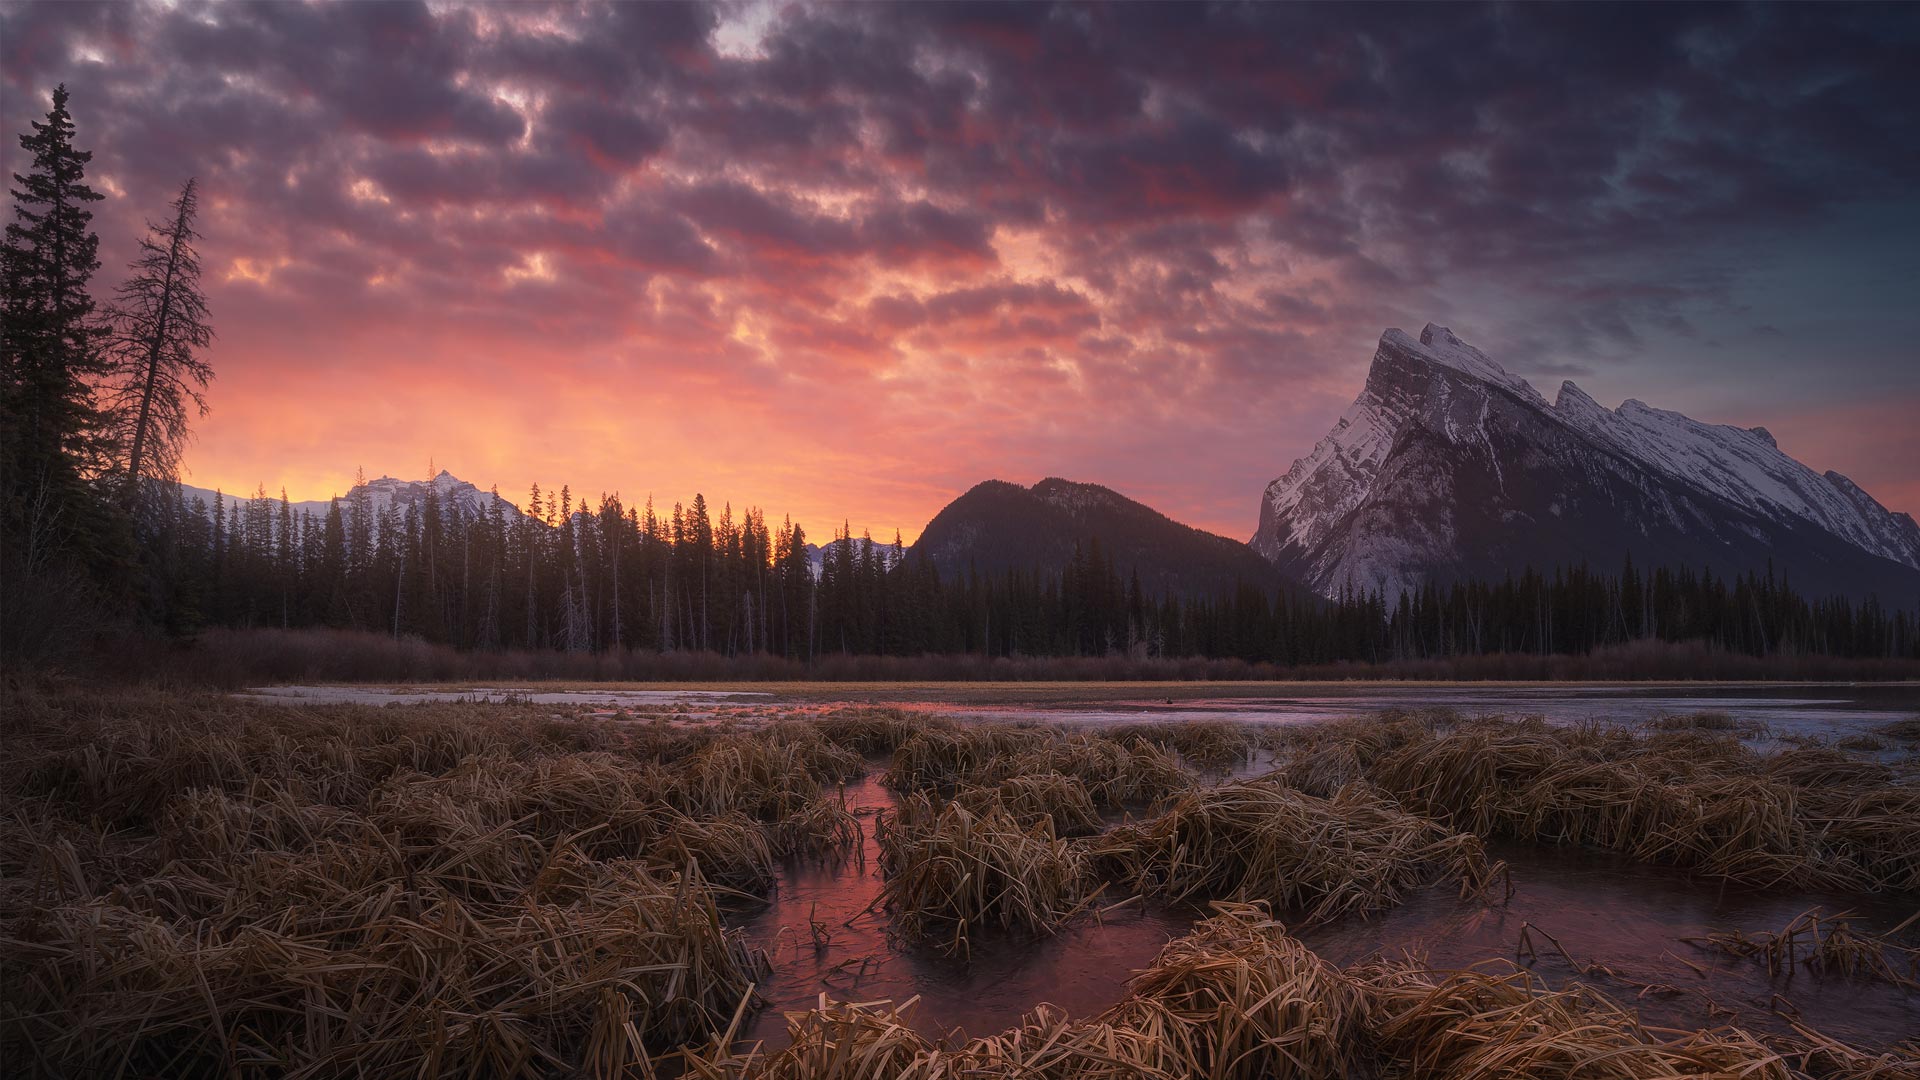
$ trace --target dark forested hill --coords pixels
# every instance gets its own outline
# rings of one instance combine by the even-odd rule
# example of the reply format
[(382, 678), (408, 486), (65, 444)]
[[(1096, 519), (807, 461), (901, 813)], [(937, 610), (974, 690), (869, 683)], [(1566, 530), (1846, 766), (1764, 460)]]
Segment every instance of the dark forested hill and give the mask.
[(1090, 550), (1095, 542), (1123, 581), (1136, 572), (1147, 596), (1213, 597), (1231, 593), (1238, 584), (1253, 585), (1268, 593), (1289, 583), (1278, 570), (1242, 543), (1178, 523), (1147, 506), (1101, 486), (1048, 478), (1028, 488), (996, 479), (980, 483), (942, 509), (928, 525), (912, 550), (931, 559), (944, 581), (963, 578), (970, 568), (995, 576), (1011, 568), (1055, 573), (1072, 561), (1076, 545)]

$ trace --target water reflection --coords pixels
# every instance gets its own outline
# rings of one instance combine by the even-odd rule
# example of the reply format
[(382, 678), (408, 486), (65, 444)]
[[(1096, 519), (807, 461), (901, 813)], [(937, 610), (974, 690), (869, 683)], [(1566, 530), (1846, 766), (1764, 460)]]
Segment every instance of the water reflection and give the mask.
[[(1503, 960), (1523, 963), (1555, 985), (1576, 977), (1633, 1006), (1652, 1024), (1697, 1030), (1733, 1021), (1754, 1030), (1786, 1031), (1774, 1008), (1785, 997), (1815, 1029), (1865, 1047), (1884, 1048), (1920, 1030), (1920, 994), (1881, 983), (1797, 971), (1769, 979), (1764, 963), (1717, 954), (1687, 941), (1718, 930), (1775, 931), (1812, 906), (1854, 913), (1856, 929), (1884, 934), (1911, 914), (1912, 900), (1742, 887), (1637, 863), (1611, 853), (1530, 845), (1495, 845), (1493, 853), (1513, 867), (1514, 893), (1503, 902), (1463, 901), (1446, 886), (1426, 891), (1368, 920), (1349, 919), (1300, 931), (1301, 940), (1330, 961), (1344, 966), (1377, 955), (1418, 954), (1442, 969)], [(751, 940), (772, 952), (774, 972), (761, 990), (770, 1003), (744, 1031), (744, 1041), (784, 1045), (784, 1012), (811, 1008), (822, 991), (840, 1000), (921, 1000), (911, 1019), (925, 1035), (996, 1033), (1043, 1001), (1089, 1017), (1123, 997), (1127, 979), (1206, 912), (1133, 905), (1101, 922), (1087, 920), (1040, 940), (974, 935), (971, 962), (889, 939), (887, 914), (879, 908), (879, 853), (871, 831), (872, 814), (893, 805), (892, 794), (871, 777), (846, 787), (845, 797), (868, 827), (862, 855), (833, 864), (796, 860), (783, 867), (772, 903), (739, 919)], [(1529, 956), (1519, 956), (1524, 934), (1533, 943)]]

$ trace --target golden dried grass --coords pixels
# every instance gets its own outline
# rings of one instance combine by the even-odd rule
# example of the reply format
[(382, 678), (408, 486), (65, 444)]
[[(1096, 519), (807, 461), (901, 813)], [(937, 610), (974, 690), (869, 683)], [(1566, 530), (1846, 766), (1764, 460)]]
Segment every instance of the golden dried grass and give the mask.
[(984, 927), (1051, 934), (1081, 909), (1089, 894), (1092, 877), (1087, 857), (1077, 846), (1055, 836), (1048, 818), (1026, 825), (995, 801), (979, 808), (912, 795), (901, 801), (896, 812), (877, 819), (875, 827), (884, 873), (881, 902), (893, 912), (895, 927), (909, 937), (937, 942), (954, 952), (968, 952), (972, 934)]
[(1086, 786), (1078, 778), (1055, 772), (1040, 772), (1011, 777), (990, 787), (964, 788), (954, 795), (954, 802), (977, 812), (998, 806), (1024, 826), (1047, 820), (1056, 836), (1083, 836), (1100, 832), (1103, 822)]
[(1733, 1028), (1672, 1035), (1643, 1027), (1636, 1014), (1577, 984), (1555, 991), (1527, 972), (1431, 971), (1418, 966), (1381, 964), (1361, 969), (1355, 973), (1369, 1000), (1372, 1032), (1383, 1058), (1397, 1062), (1406, 1080), (1669, 1080), (1684, 1077), (1792, 1080), (1793, 1075), (1778, 1055), (1749, 1034)]
[(1136, 1033), (1145, 1063), (1169, 1075), (1224, 1080), (1297, 1080), (1354, 1074), (1362, 1058), (1360, 1038), (1366, 1020), (1366, 1000), (1347, 977), (1290, 936), (1264, 904), (1214, 904), (1217, 913), (1165, 947), (1153, 963), (1130, 982), (1128, 997), (1099, 1018), (1113, 1030)]
[(1176, 901), (1202, 899), (1269, 902), (1276, 910), (1301, 912), (1302, 922), (1315, 923), (1350, 914), (1364, 914), (1396, 904), (1407, 892), (1441, 881), (1456, 881), (1465, 894), (1491, 888), (1504, 869), (1487, 859), (1482, 842), (1473, 835), (1454, 832), (1429, 819), (1406, 813), (1361, 785), (1353, 785), (1324, 800), (1270, 780), (1234, 783), (1189, 792), (1149, 821), (1116, 827), (1090, 844), (1098, 864), (1137, 891)]

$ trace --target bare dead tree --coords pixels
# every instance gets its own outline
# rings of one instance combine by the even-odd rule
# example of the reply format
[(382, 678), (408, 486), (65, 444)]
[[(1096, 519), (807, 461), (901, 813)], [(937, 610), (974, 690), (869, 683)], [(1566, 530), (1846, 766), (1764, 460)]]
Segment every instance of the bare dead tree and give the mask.
[(138, 499), (142, 478), (172, 479), (188, 435), (189, 409), (206, 416), (208, 408), (203, 392), (214, 371), (201, 354), (213, 340), (208, 308), (200, 283), (201, 268), (196, 249), (197, 181), (189, 178), (174, 201), (172, 218), (163, 224), (150, 222), (109, 313), (114, 377), (109, 406), (119, 421), (125, 450), (124, 473), (128, 502)]

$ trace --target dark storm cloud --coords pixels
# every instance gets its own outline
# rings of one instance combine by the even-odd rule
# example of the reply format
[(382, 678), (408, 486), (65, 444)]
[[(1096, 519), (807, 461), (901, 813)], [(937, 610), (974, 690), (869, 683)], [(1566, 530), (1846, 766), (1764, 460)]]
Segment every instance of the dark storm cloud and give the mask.
[[(199, 175), (219, 211), (208, 221), (233, 290), (283, 316), (307, 302), (525, 324), (550, 337), (615, 335), (620, 355), (703, 356), (801, 373), (895, 370), (890, 401), (946, 404), (963, 373), (995, 372), (1009, 390), (1073, 386), (1091, 416), (1158, 417), (1170, 393), (1228, 427), (1300, 406), (1288, 380), (1349, 371), (1382, 323), (1464, 304), (1519, 365), (1539, 375), (1604, 369), (1663, 340), (1705, 341), (1758, 320), (1736, 297), (1754, 239), (1862, 206), (1914, 203), (1920, 191), (1920, 5), (954, 4), (820, 5), (287, 3), (189, 4), (58, 3), (0, 6), (5, 127), (23, 131), (55, 81), (67, 81), (99, 171), (129, 195), (102, 206), (103, 235), (120, 244), (186, 175)], [(993, 392), (981, 381), (964, 391), (978, 405)]]

